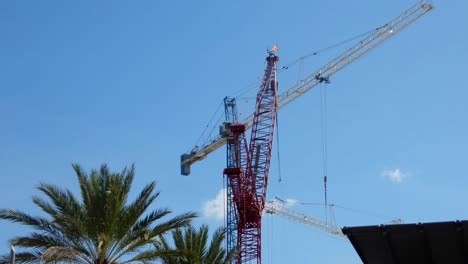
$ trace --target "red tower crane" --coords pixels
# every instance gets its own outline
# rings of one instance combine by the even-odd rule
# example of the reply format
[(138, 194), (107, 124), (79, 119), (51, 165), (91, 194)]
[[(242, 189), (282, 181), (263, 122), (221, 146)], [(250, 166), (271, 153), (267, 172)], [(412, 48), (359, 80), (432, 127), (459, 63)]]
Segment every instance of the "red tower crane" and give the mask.
[(261, 263), (261, 224), (262, 214), (265, 204), (266, 192), (268, 180), (274, 129), (277, 111), (277, 85), (276, 74), (278, 57), (273, 51), (269, 51), (267, 59), (267, 65), (260, 89), (257, 95), (250, 140), (250, 144), (247, 144), (246, 131), (246, 124), (230, 124), (231, 140), (227, 143), (232, 145), (227, 147), (232, 150), (232, 159), (228, 168), (224, 169), (224, 173), (228, 178), (230, 187), (232, 191), (232, 200), (235, 207), (235, 218), (237, 222), (237, 245), (240, 250), (236, 263), (244, 263), (254, 260), (258, 263)]
[[(226, 144), (228, 149), (228, 165), (224, 172), (228, 179), (227, 186), (227, 219), (227, 231), (228, 249), (232, 249), (236, 245), (240, 252), (235, 264), (247, 263), (246, 262), (261, 264), (261, 220), (265, 202), (270, 162), (273, 135), (277, 111), (321, 83), (328, 83), (331, 76), (371, 51), (434, 8), (425, 0), (419, 0), (418, 2), (394, 19), (380, 27), (359, 41), (353, 46), (285, 92), (278, 96), (277, 91), (276, 71), (278, 58), (274, 51), (269, 51), (267, 59), (267, 65), (260, 89), (257, 95), (256, 105), (254, 113), (241, 122), (238, 123), (234, 100), (225, 100), (225, 106), (233, 108), (226, 111), (227, 120), (232, 122), (225, 122), (219, 136), (211, 140), (205, 145), (195, 147), (193, 151), (181, 155), (181, 174), (186, 176), (190, 174), (190, 166), (194, 163), (205, 158), (209, 154)], [(247, 145), (246, 131), (252, 127), (250, 142)], [(232, 115), (231, 120), (227, 117)]]

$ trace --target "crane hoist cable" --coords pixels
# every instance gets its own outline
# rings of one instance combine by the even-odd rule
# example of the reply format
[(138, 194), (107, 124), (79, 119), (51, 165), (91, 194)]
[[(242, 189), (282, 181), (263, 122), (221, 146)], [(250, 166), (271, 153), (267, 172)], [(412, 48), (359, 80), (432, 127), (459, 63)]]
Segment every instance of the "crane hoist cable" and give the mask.
[[(394, 217), (367, 210), (358, 209), (356, 208), (352, 208), (338, 204), (334, 203), (329, 203), (329, 206), (334, 206), (334, 207), (352, 212), (363, 215), (368, 215), (384, 219), (396, 219), (398, 218)], [(324, 204), (325, 203), (313, 202), (309, 202), (295, 201), (292, 203), (286, 199), (286, 200), (279, 197), (275, 197), (275, 199), (283, 204), (290, 205), (296, 205), (317, 206), (323, 206)]]
[(379, 29), (373, 29), (344, 40), (328, 46), (324, 48), (316, 50), (317, 51), (306, 54), (291, 62), (281, 67), (279, 71), (278, 70), (278, 74), (298, 63), (303, 64), (305, 59), (306, 59), (310, 57), (315, 56), (326, 51), (336, 48), (343, 45), (347, 43), (363, 37), (367, 35), (369, 35)]
[(320, 114), (321, 138), (322, 160), (323, 179), (324, 185), (324, 191), (325, 213), (325, 218), (328, 222), (328, 206), (327, 183), (328, 177), (327, 165), (327, 161), (328, 156), (327, 151), (327, 96), (325, 82), (322, 82), (319, 87), (320, 95)]
[[(333, 203), (329, 203), (329, 208), (336, 208), (344, 210), (355, 213), (355, 214), (371, 216), (382, 219), (385, 219), (394, 224), (403, 223), (403, 219), (395, 217), (374, 212), (367, 210), (352, 208), (347, 207)], [(318, 206), (322, 206), (325, 204), (321, 203), (309, 202), (305, 202), (297, 201), (293, 203), (291, 203), (282, 199), (278, 197), (274, 197), (279, 203), (284, 205), (288, 207), (292, 205), (297, 205)], [(332, 219), (330, 219), (332, 223), (336, 222)], [(271, 201), (269, 202), (273, 202), (275, 201)]]
[(304, 63), (305, 57), (302, 57), (298, 60), (300, 60), (299, 63), (298, 78), (297, 83), (298, 83), (303, 80), (304, 74)]
[(254, 81), (249, 84), (244, 88), (234, 92), (233, 98), (237, 98), (236, 99), (244, 95), (249, 92), (256, 91), (256, 89), (260, 83), (261, 81), (260, 76), (257, 76), (257, 77)]
[[(224, 104), (222, 100), (213, 114), (205, 127), (203, 131), (197, 140), (195, 144), (195, 146), (205, 145), (209, 140), (214, 130), (217, 128), (224, 113), (220, 112), (221, 108)], [(237, 99), (241, 99), (243, 97), (240, 97), (246, 94), (246, 93), (254, 91), (257, 87), (260, 81), (260, 77), (257, 77), (253, 82), (246, 86), (246, 88), (239, 90), (233, 94), (238, 94), (234, 97)], [(216, 123), (212, 123), (214, 119), (215, 119), (217, 115), (221, 115), (222, 116), (218, 118)], [(205, 135), (209, 128), (211, 128), (209, 135)], [(249, 97), (248, 96), (249, 100), (256, 97), (252, 96), (252, 97)], [(201, 144), (199, 143), (203, 140)]]
[(278, 182), (282, 182), (281, 167), (280, 150), (279, 132), (279, 127), (278, 116), (280, 115), (277, 115), (276, 120), (276, 145), (277, 153), (278, 171)]
[[(278, 109), (282, 109), (289, 104), (299, 98), (318, 85), (322, 80), (326, 80), (367, 54), (415, 22), (429, 12), (435, 8), (425, 0), (419, 0), (399, 15), (385, 24), (379, 27), (375, 31), (359, 41), (342, 53), (306, 77), (299, 85), (295, 85), (278, 96)], [(195, 152), (183, 153), (180, 157), (180, 163), (181, 175), (187, 176), (190, 175), (190, 168), (192, 164), (201, 160), (227, 143), (227, 137), (216, 136), (208, 145), (201, 146), (199, 150)], [(251, 129), (254, 124), (255, 113), (253, 113), (240, 122), (245, 124), (246, 131)]]
[[(205, 128), (201, 134), (196, 142), (195, 146), (199, 146), (200, 141), (201, 141), (205, 134), (208, 129), (215, 118), (219, 113), (221, 108), (223, 105), (223, 101), (221, 101), (221, 102), (218, 106), (216, 110), (213, 114), (205, 127)], [(207, 138), (209, 138), (212, 133), (211, 131), (209, 135), (207, 135)], [(216, 124), (212, 125), (215, 127), (216, 127)], [(206, 138), (205, 141), (206, 143)]]
[(253, 94), (252, 97), (255, 97), (256, 90), (260, 84), (262, 80), (262, 76), (260, 75), (258, 75), (254, 81), (253, 81), (244, 88), (234, 92), (232, 98), (238, 99), (239, 98), (249, 92), (254, 92), (254, 96)]
[(356, 213), (357, 214), (373, 216), (377, 218), (392, 220), (389, 222), (396, 223), (403, 223), (403, 220), (400, 218), (390, 216), (374, 212), (368, 211), (369, 210), (364, 210), (352, 208), (341, 206), (342, 205), (333, 204), (335, 208), (337, 208), (345, 210)]
[[(318, 55), (324, 52), (341, 46), (357, 39), (363, 37), (372, 33), (378, 29), (373, 29), (336, 43), (323, 48), (319, 49), (312, 53), (308, 53), (285, 65), (278, 71), (278, 75), (279, 74), (290, 67), (298, 63), (300, 69), (298, 75), (298, 81), (300, 81), (304, 74), (304, 62), (307, 58)], [(252, 82), (244, 88), (237, 91), (233, 93), (233, 98), (238, 98), (244, 95), (249, 92), (255, 91), (261, 81), (261, 76), (257, 76), (257, 78)]]
[[(244, 97), (243, 100), (237, 100), (243, 102), (239, 108), (238, 106), (238, 112), (239, 118), (241, 118), (248, 108), (249, 104), (253, 102), (255, 102), (256, 97)], [(238, 99), (237, 97), (236, 100)]]
[(201, 144), (204, 145), (209, 144), (212, 137), (214, 131), (217, 127), (216, 123), (217, 124), (219, 124), (222, 122), (220, 121), (224, 119), (224, 116), (222, 115), (220, 115), (214, 124), (207, 137), (203, 143)]
[[(377, 29), (373, 29), (336, 43), (323, 48), (319, 49), (314, 52), (306, 54), (300, 57), (294, 61), (283, 66), (278, 72), (278, 74), (292, 66), (299, 63), (298, 82), (302, 80), (304, 73), (304, 65), (305, 59), (319, 54), (324, 52), (338, 47), (362, 37), (370, 34)], [(238, 99), (248, 93), (256, 90), (261, 80), (259, 75), (255, 80), (249, 84), (244, 88), (234, 92), (234, 98)], [(224, 102), (221, 102), (217, 109), (206, 126), (204, 130), (196, 142), (195, 146), (200, 146), (200, 142), (208, 129), (211, 123), (220, 109)], [(209, 135), (206, 138), (202, 145), (208, 142), (210, 136), (217, 127), (217, 123), (213, 125)], [(281, 176), (279, 176), (280, 182), (281, 180)], [(254, 96), (250, 97), (254, 99)]]

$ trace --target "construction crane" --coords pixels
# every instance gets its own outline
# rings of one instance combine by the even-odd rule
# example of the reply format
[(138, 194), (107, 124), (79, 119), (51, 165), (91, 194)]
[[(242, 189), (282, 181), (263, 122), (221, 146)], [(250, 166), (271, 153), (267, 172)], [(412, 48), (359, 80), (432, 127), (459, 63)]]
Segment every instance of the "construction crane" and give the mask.
[[(365, 38), (359, 41), (345, 52), (328, 63), (279, 96), (278, 101), (278, 110), (279, 110), (319, 84), (327, 80), (339, 71), (351, 63), (368, 53), (381, 44), (433, 9), (433, 6), (425, 0), (421, 0), (405, 11), (400, 15), (391, 21), (379, 27), (371, 34)], [(227, 138), (221, 134), (204, 145), (194, 147), (192, 151), (181, 155), (181, 174), (185, 176), (190, 175), (190, 169), (192, 164), (203, 159), (208, 155), (226, 144)], [(246, 124), (246, 129), (252, 128), (253, 118), (253, 113), (240, 123)]]
[[(402, 30), (428, 12), (433, 9), (432, 5), (424, 0), (420, 0), (393, 20), (378, 28), (340, 55), (279, 96), (276, 95), (277, 91), (276, 71), (278, 58), (273, 50), (268, 53), (267, 60), (268, 64), (257, 97), (255, 112), (242, 121), (238, 122), (235, 100), (231, 98), (225, 98), (225, 105), (226, 121), (220, 129), (220, 134), (211, 140), (206, 145), (193, 147), (192, 152), (181, 154), (181, 174), (185, 176), (189, 175), (192, 164), (202, 159), (227, 143), (227, 168), (223, 171), (227, 178), (227, 236), (228, 250), (237, 247), (240, 251), (236, 264), (251, 262), (261, 263), (261, 217), (265, 204), (272, 142), (277, 110), (282, 108), (321, 83), (329, 83), (331, 77), (345, 67), (363, 56)], [(246, 131), (252, 127), (250, 144), (247, 144)]]
[[(247, 143), (246, 130), (246, 125), (242, 123), (233, 123), (228, 125), (227, 148), (227, 168), (223, 170), (228, 180), (228, 189), (232, 191), (228, 199), (228, 207), (234, 208), (232, 218), (237, 228), (233, 230), (228, 230), (230, 237), (235, 232), (237, 246), (240, 250), (237, 257), (236, 263), (245, 263), (250, 262), (261, 263), (261, 220), (265, 203), (274, 130), (276, 122), (277, 108), (277, 63), (279, 58), (275, 53), (277, 46), (267, 53), (267, 65), (257, 97), (253, 118), (251, 135), (249, 144)], [(232, 107), (232, 112), (237, 112), (235, 104), (226, 108), (227, 113)], [(228, 239), (233, 240), (233, 236)]]
[(317, 228), (321, 230), (336, 236), (344, 237), (340, 227), (337, 226), (335, 222), (333, 207), (333, 203), (328, 206), (330, 211), (330, 221), (326, 222), (311, 216), (306, 215), (302, 213), (295, 211), (287, 207), (281, 203), (274, 201), (268, 201), (265, 205), (265, 213), (270, 214), (274, 214), (313, 228)]
[[(340, 227), (336, 224), (334, 210), (335, 204), (328, 204), (329, 213), (330, 217), (328, 221), (324, 221), (314, 217), (298, 212), (287, 207), (287, 203), (283, 200), (275, 197), (277, 201), (269, 201), (265, 203), (265, 213), (277, 215), (296, 222), (310, 227), (319, 229), (335, 236), (346, 237), (342, 232)], [(402, 224), (403, 220), (399, 218), (392, 218), (388, 224), (394, 225), (397, 224)], [(346, 209), (353, 210), (351, 209), (342, 207), (340, 208)], [(298, 203), (301, 204), (309, 204), (307, 203)]]

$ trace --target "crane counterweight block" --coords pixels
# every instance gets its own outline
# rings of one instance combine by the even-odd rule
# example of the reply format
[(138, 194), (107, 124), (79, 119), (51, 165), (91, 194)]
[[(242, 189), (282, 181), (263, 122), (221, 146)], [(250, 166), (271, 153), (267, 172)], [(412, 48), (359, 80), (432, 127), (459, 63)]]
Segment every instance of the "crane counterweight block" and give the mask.
[(237, 177), (243, 173), (243, 170), (240, 168), (225, 168), (223, 173), (229, 177), (229, 176), (233, 177), (231, 176), (237, 176)]
[(245, 132), (246, 130), (246, 125), (244, 124), (232, 124), (230, 127), (230, 131), (234, 134), (240, 134)]
[(183, 162), (191, 157), (191, 154), (182, 154), (181, 157), (181, 175), (186, 176), (190, 175), (191, 172), (190, 168), (191, 168), (190, 164), (185, 163)]

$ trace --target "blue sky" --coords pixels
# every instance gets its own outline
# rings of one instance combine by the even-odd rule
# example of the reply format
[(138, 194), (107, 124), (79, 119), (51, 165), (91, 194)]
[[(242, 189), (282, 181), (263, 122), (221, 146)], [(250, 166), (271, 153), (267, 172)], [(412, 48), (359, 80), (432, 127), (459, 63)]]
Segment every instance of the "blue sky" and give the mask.
[[(407, 0), (379, 1), (212, 1), (0, 1), (0, 175), (0, 208), (17, 208), (33, 214), (41, 213), (31, 203), (38, 182), (51, 183), (78, 190), (70, 163), (78, 163), (88, 170), (106, 162), (115, 171), (135, 162), (137, 168), (136, 189), (153, 180), (157, 181), (161, 195), (155, 206), (168, 206), (177, 213), (202, 210), (205, 203), (214, 199), (223, 186), (222, 170), (225, 166), (224, 148), (192, 167), (192, 175), (183, 178), (179, 173), (179, 156), (193, 146), (223, 98), (246, 88), (262, 74), (266, 49), (279, 44), (280, 67), (302, 56), (384, 24), (415, 2)], [(466, 71), (468, 38), (466, 33), (468, 2), (461, 0), (433, 1), (436, 9), (368, 55), (337, 74), (327, 87), (327, 154), (330, 201), (355, 211), (336, 208), (335, 212), (338, 224), (344, 226), (388, 223), (391, 219), (380, 215), (403, 218), (407, 223), (468, 219), (466, 166), (468, 97)], [(275, 141), (268, 198), (276, 196), (306, 202), (323, 202), (320, 103), (320, 91), (315, 89), (279, 112), (281, 184), (279, 178)], [(265, 216), (264, 221), (264, 263), (361, 263), (349, 242), (274, 216)], [(0, 226), (0, 252), (8, 252), (7, 238), (29, 231), (18, 225), (2, 222)], [(338, 49), (307, 59), (302, 70), (310, 74), (342, 51)], [(292, 67), (279, 75), (279, 92), (289, 89), (298, 79), (299, 67)], [(293, 209), (324, 218), (323, 208), (295, 205)], [(207, 223), (214, 229), (223, 222), (209, 217), (202, 217), (197, 222)]]

